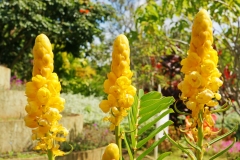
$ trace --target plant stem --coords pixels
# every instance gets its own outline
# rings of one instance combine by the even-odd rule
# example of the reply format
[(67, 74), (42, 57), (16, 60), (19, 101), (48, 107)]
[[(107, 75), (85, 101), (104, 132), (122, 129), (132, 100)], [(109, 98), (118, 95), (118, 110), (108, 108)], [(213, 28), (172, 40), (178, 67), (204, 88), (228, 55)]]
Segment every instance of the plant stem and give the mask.
[(203, 132), (203, 110), (201, 110), (199, 114), (198, 129), (198, 139), (197, 143), (198, 147), (202, 150), (200, 151), (197, 150), (197, 160), (203, 160), (204, 151), (203, 144), (203, 137), (204, 139)]
[(119, 160), (122, 160), (122, 140), (120, 134), (120, 123), (119, 125), (115, 127), (115, 134), (116, 144), (118, 145), (119, 149)]
[(48, 150), (47, 152), (48, 160), (55, 160), (55, 156), (53, 154), (51, 150)]
[(138, 136), (138, 123), (139, 121), (138, 116), (139, 118), (140, 105), (141, 101), (140, 103), (140, 99), (138, 99), (138, 103), (136, 115), (136, 119), (135, 126), (136, 128), (134, 132), (135, 133), (134, 136), (136, 137), (134, 137), (136, 140), (133, 146), (134, 154), (133, 153), (134, 160), (136, 160), (137, 156), (137, 150)]

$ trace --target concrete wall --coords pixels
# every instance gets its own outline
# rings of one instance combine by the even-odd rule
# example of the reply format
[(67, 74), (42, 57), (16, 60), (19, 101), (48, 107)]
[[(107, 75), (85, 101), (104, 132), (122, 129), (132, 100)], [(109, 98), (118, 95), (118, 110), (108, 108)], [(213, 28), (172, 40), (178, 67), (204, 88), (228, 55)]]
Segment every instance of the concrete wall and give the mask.
[(24, 91), (10, 90), (0, 90), (0, 106), (1, 110), (0, 115), (0, 119), (16, 119), (23, 118), (26, 114), (25, 107), (27, 103), (27, 99)]
[(101, 160), (102, 158), (103, 152), (104, 154), (105, 147), (100, 147), (102, 148), (99, 148), (91, 150), (86, 151), (72, 152), (71, 154), (64, 156), (60, 157), (56, 157), (56, 160)]
[(0, 66), (0, 89), (10, 89), (10, 81), (11, 71), (10, 69), (3, 66)]

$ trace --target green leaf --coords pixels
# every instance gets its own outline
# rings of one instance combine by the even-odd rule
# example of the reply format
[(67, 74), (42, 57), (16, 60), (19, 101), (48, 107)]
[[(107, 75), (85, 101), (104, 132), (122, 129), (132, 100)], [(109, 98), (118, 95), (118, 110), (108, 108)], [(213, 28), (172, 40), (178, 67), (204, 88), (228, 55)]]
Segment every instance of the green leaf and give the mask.
[(131, 123), (133, 122), (131, 119), (131, 115), (130, 114), (132, 113), (129, 113), (128, 118), (130, 131), (134, 131), (134, 132), (131, 132), (130, 134), (131, 138), (131, 142), (132, 146), (135, 146), (136, 144), (135, 131), (134, 130), (137, 129), (135, 127), (135, 123)]
[(162, 125), (157, 128), (152, 132), (147, 136), (149, 137), (147, 137), (142, 140), (138, 142), (137, 147), (138, 148), (142, 147), (147, 141), (151, 139), (158, 133), (165, 128), (172, 124), (173, 124), (173, 122), (169, 120), (169, 121), (166, 122)]
[(140, 129), (139, 128), (138, 135), (140, 135), (151, 127), (155, 124), (161, 119), (166, 116), (166, 115), (175, 112), (171, 109), (167, 109), (169, 110), (164, 111), (162, 114), (157, 117), (152, 121), (145, 125)]
[(213, 160), (226, 152), (233, 146), (236, 141), (236, 139), (234, 139), (234, 140), (231, 145), (230, 145), (226, 148), (218, 153), (212, 156), (209, 160)]
[(176, 142), (167, 134), (164, 132), (164, 133), (171, 143), (187, 154), (192, 160), (197, 160), (196, 156), (195, 156), (191, 150), (187, 150), (184, 146), (183, 148), (183, 145)]
[(139, 95), (138, 96), (140, 100), (144, 94), (144, 93), (143, 89), (140, 89), (139, 91)]
[(150, 92), (142, 96), (140, 100), (143, 102), (143, 101), (151, 99), (158, 99), (162, 97), (162, 96), (159, 92), (155, 91), (151, 91), (153, 92)]
[(129, 141), (128, 141), (126, 136), (124, 136), (124, 140), (128, 153), (130, 160), (134, 159), (133, 158), (133, 154), (129, 144)]
[(138, 104), (138, 98), (135, 94), (134, 98), (134, 102), (131, 108), (132, 118), (133, 116), (134, 124), (137, 120), (137, 116)]
[(139, 125), (145, 122), (152, 117), (163, 110), (169, 107), (173, 102), (173, 98), (172, 97), (172, 101), (168, 101), (168, 103), (163, 103), (159, 102), (162, 103), (154, 110), (150, 110), (151, 112), (147, 114), (143, 115), (138, 115), (141, 116), (142, 116), (138, 123)]
[(165, 152), (163, 153), (159, 156), (157, 160), (161, 160), (170, 155), (172, 152)]
[(229, 109), (230, 107), (230, 105), (226, 102), (220, 109), (216, 109), (211, 111), (211, 113), (223, 112)]
[(219, 136), (216, 138), (212, 140), (207, 144), (210, 145), (211, 145), (224, 138), (231, 134), (237, 130), (237, 126), (235, 126), (232, 130), (220, 136)]
[(166, 139), (166, 136), (163, 136), (162, 138), (157, 141), (156, 141), (146, 150), (140, 155), (138, 156), (137, 160), (141, 160), (142, 159), (147, 155), (157, 146), (161, 143)]
[(202, 152), (201, 149), (202, 148), (200, 148), (195, 144), (194, 144), (191, 142), (189, 140), (184, 133), (184, 138), (187, 143), (192, 147), (200, 152)]
[(148, 99), (150, 100), (141, 101), (140, 105), (140, 109), (139, 116), (143, 116), (141, 115), (146, 114), (154, 111), (155, 112), (154, 110), (158, 109), (158, 107), (161, 107), (163, 109), (167, 106), (168, 106), (173, 103), (174, 99), (173, 97), (164, 97), (160, 99)]
[(179, 110), (178, 109), (176, 106), (177, 101), (174, 105), (174, 108), (176, 112), (182, 115), (191, 115), (189, 113), (183, 112)]

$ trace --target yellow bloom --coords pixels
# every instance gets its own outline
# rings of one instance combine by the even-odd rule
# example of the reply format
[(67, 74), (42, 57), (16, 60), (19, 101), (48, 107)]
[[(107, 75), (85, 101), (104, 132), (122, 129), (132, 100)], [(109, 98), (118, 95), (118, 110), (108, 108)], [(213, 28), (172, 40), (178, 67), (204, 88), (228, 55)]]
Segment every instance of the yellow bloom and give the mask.
[(106, 148), (103, 154), (102, 159), (103, 160), (119, 160), (119, 150), (118, 146), (114, 143), (110, 143)]
[(187, 108), (191, 110), (194, 110), (196, 107), (196, 102), (192, 101), (187, 101), (186, 104)]
[(110, 112), (109, 111), (111, 107), (108, 101), (109, 100), (102, 100), (99, 105), (99, 106), (104, 113)]
[(213, 97), (214, 99), (214, 94), (211, 90), (207, 89), (203, 90), (201, 93), (200, 91), (196, 97), (197, 102), (201, 104), (205, 104), (209, 102)]
[(27, 127), (34, 128), (38, 127), (38, 124), (35, 116), (32, 116), (28, 115), (24, 117), (25, 124)]
[(41, 87), (37, 92), (37, 97), (39, 101), (42, 105), (45, 105), (48, 101), (51, 95), (50, 91), (46, 88), (45, 87)]
[(191, 85), (191, 87), (197, 88), (201, 86), (202, 82), (202, 78), (200, 74), (198, 72), (194, 71), (193, 70), (190, 74), (185, 76), (185, 80)]
[[(196, 121), (199, 119), (199, 115), (200, 111), (207, 112), (207, 107), (213, 107), (219, 104), (216, 100), (220, 100), (221, 96), (218, 92), (219, 88), (223, 83), (220, 79), (221, 74), (217, 68), (218, 59), (217, 52), (213, 49), (212, 45), (213, 41), (213, 36), (212, 23), (209, 15), (206, 10), (203, 9), (198, 12), (196, 16), (192, 27), (192, 31), (190, 45), (187, 56), (181, 63), (182, 67), (181, 71), (185, 74), (184, 80), (180, 83), (179, 82), (178, 88), (181, 90), (182, 94), (180, 98), (184, 101), (188, 109), (192, 110), (192, 119)], [(205, 113), (203, 118), (211, 123), (209, 114)], [(196, 125), (196, 122), (192, 123)]]
[(108, 79), (104, 81), (104, 92), (108, 94), (108, 100), (103, 100), (99, 105), (103, 112), (108, 113), (109, 111), (110, 117), (104, 118), (107, 120), (111, 122), (112, 123), (110, 127), (112, 129), (113, 129), (120, 124), (121, 120), (127, 115), (127, 111), (134, 101), (134, 96), (136, 92), (136, 88), (131, 85), (131, 81), (132, 73), (130, 69), (130, 61), (129, 57), (130, 55), (130, 51), (129, 47), (128, 40), (125, 35), (120, 34), (115, 40), (113, 46), (112, 59), (111, 68), (111, 72), (107, 74)]
[(39, 116), (38, 117), (42, 114), (41, 106), (42, 105), (35, 101), (28, 101), (28, 103), (25, 108), (25, 109), (28, 114), (28, 115), (33, 116), (37, 116), (35, 117)]
[(36, 96), (36, 94), (38, 90), (37, 86), (32, 82), (27, 82), (26, 84), (26, 88), (25, 93), (28, 98), (35, 98)]
[[(26, 126), (32, 128), (32, 139), (38, 141), (35, 149), (39, 150), (40, 149), (44, 151), (51, 150), (55, 156), (63, 155), (63, 152), (59, 150), (59, 145), (55, 142), (60, 141), (64, 141), (66, 136), (68, 132), (67, 129), (58, 124), (58, 120), (60, 120), (62, 116), (60, 113), (64, 108), (65, 101), (60, 95), (61, 86), (56, 73), (52, 73), (53, 71), (53, 55), (50, 41), (45, 34), (41, 34), (37, 36), (33, 50), (34, 60), (33, 73), (32, 81), (27, 83), (25, 92), (28, 99), (28, 103), (25, 108), (25, 109), (28, 114), (24, 118)], [(65, 137), (58, 137), (62, 135)]]

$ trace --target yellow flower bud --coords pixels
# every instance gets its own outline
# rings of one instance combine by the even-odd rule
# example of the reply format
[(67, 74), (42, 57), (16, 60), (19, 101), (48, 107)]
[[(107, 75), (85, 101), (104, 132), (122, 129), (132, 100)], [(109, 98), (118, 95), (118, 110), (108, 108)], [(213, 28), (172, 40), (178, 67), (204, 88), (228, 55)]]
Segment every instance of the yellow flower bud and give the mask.
[(38, 127), (38, 124), (35, 116), (30, 116), (28, 115), (24, 117), (25, 124), (27, 127), (34, 128)]
[(37, 76), (32, 77), (32, 81), (34, 85), (38, 88), (39, 88), (43, 87), (46, 83), (47, 82), (46, 78), (40, 75), (35, 75)]
[(30, 115), (33, 116), (38, 116), (42, 114), (41, 108), (41, 104), (37, 103), (39, 102), (33, 101), (29, 101), (25, 108), (26, 112)]
[(37, 97), (40, 103), (44, 105), (47, 103), (51, 95), (50, 91), (46, 88), (44, 87), (40, 88), (37, 92)]
[(198, 103), (205, 104), (209, 102), (213, 97), (214, 99), (214, 94), (211, 90), (207, 89), (203, 90), (202, 92), (198, 93), (198, 96), (197, 94), (196, 99)]
[(201, 86), (202, 82), (202, 78), (200, 74), (198, 72), (194, 71), (192, 72), (188, 75), (185, 76), (185, 79), (192, 87), (197, 88)]
[(110, 108), (111, 108), (108, 102), (108, 100), (102, 100), (99, 105), (99, 106), (104, 113), (105, 113), (109, 112)]
[(119, 160), (119, 150), (118, 146), (114, 143), (110, 143), (106, 148), (103, 154), (102, 159), (103, 160)]
[(31, 98), (35, 98), (36, 96), (36, 94), (38, 90), (37, 86), (32, 82), (27, 82), (26, 84), (26, 88), (25, 93), (27, 97)]
[(214, 94), (216, 99), (219, 100), (221, 99), (221, 95), (218, 93), (216, 93)]
[(188, 109), (193, 110), (196, 108), (196, 102), (192, 101), (187, 101), (186, 106)]

